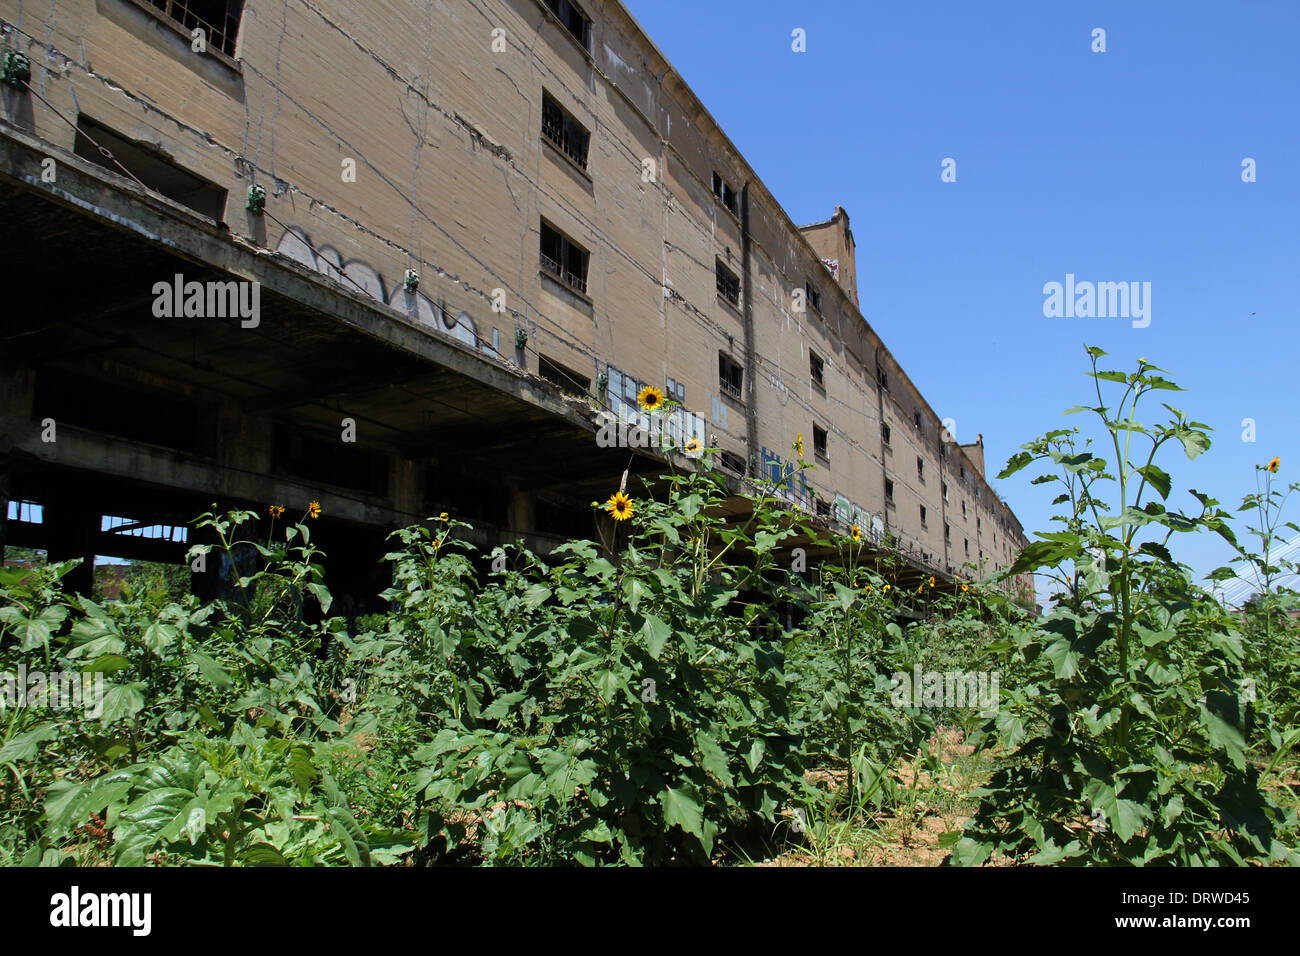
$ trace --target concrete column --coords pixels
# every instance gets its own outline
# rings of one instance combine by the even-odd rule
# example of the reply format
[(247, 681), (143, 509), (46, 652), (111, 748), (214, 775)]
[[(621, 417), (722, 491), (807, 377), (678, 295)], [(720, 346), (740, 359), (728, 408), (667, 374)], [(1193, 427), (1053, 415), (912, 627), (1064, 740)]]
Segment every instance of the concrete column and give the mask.
[(269, 474), (272, 466), (272, 422), (269, 416), (254, 417), (244, 414), (236, 404), (227, 401), (220, 409), (218, 420), (216, 458), (224, 466), (264, 475)]
[(7, 536), (7, 519), (9, 504), (9, 483), (8, 474), (3, 464), (0, 464), (0, 567), (4, 567)]
[(79, 557), (83, 559), (82, 564), (63, 578), (64, 590), (90, 596), (93, 590), (94, 570), (94, 540), (100, 528), (101, 516), (98, 511), (66, 500), (55, 500), (44, 505), (43, 516), (47, 539), (48, 559), (51, 564)]
[(429, 516), (424, 513), (424, 496), (425, 462), (411, 460), (392, 454), (389, 459), (389, 497), (394, 510), (415, 515), (417, 520)]
[(508, 509), (508, 518), (509, 532), (512, 539), (535, 532), (535, 499), (532, 494), (513, 485), (510, 488), (510, 499)]

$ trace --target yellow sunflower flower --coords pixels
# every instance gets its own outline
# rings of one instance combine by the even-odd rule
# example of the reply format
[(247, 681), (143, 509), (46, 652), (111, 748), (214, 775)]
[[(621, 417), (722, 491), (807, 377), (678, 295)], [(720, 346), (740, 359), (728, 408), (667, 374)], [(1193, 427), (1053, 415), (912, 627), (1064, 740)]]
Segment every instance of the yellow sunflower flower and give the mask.
[(855, 542), (861, 540), (861, 529), (859, 525), (855, 524), (851, 526), (850, 535)]
[(697, 438), (691, 438), (686, 442), (684, 447), (685, 453), (689, 456), (695, 456), (701, 453), (703, 448), (702, 442)]
[(322, 507), (318, 501), (310, 501), (308, 507), (308, 517), (315, 519), (319, 517), (322, 513)]
[(638, 395), (637, 400), (641, 408), (647, 411), (651, 411), (657, 409), (664, 403), (665, 397), (663, 392), (654, 386), (645, 386)]
[(1280, 457), (1274, 457), (1264, 469), (1272, 473), (1276, 473), (1280, 466)]
[(449, 520), (449, 516), (447, 512), (444, 512), (439, 515), (439, 520), (444, 522)]
[(282, 516), (285, 510), (285, 507), (280, 505), (272, 505), (269, 509), (270, 515), (274, 518), (278, 518)]
[(604, 506), (607, 511), (613, 516), (616, 521), (623, 521), (630, 517), (634, 510), (634, 505), (632, 499), (621, 491), (612, 495)]
[(796, 451), (799, 458), (803, 458), (804, 454), (804, 446), (802, 433), (797, 433), (795, 444)]
[(929, 579), (929, 586), (932, 588), (936, 586), (936, 578), (932, 575)]
[(962, 587), (962, 591), (965, 592), (969, 591), (969, 585), (967, 584), (963, 584)]

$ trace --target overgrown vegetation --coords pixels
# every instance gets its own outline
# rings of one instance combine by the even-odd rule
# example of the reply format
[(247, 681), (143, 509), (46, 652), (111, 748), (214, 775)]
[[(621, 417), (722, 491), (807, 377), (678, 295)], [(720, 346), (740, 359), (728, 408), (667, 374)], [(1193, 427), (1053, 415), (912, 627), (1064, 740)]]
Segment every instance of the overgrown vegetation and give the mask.
[[(705, 457), (698, 470), (667, 475), (657, 497), (616, 495), (600, 520), (603, 540), (571, 542), (543, 558), (518, 546), (479, 555), (447, 515), (394, 533), (389, 612), (350, 622), (333, 615), (309, 514), (288, 526), (247, 512), (203, 515), (196, 524), (217, 540), (207, 567), (233, 568), (227, 600), (207, 603), (166, 593), (171, 581), (145, 578), (111, 603), (65, 593), (59, 582), (74, 563), (0, 571), (0, 673), (104, 675), (102, 707), (5, 706), (0, 712), (0, 864), (387, 865), (701, 864), (758, 860), (790, 851), (827, 863), (848, 840), (867, 847), (931, 811), (942, 816), (953, 863), (1295, 863), (1296, 628), (1288, 614), (1296, 595), (1276, 583), (1295, 567), (1274, 557), (1284, 493), (1273, 488), (1276, 461), (1244, 507), (1256, 513), (1259, 553), (1238, 547), (1239, 562), (1261, 571), (1261, 595), (1239, 613), (1221, 606), (1172, 555), (1176, 534), (1214, 532), (1237, 544), (1227, 513), (1203, 494), (1191, 515), (1168, 509), (1174, 485), (1160, 454), (1179, 445), (1191, 459), (1210, 447), (1206, 429), (1169, 405), (1166, 425), (1142, 426), (1134, 411), (1152, 391), (1176, 389), (1145, 361), (1131, 375), (1097, 370), (1097, 406), (1109, 459), (1076, 430), (1050, 432), (1013, 459), (1004, 475), (1042, 461), (1061, 485), (1062, 527), (1028, 548), (1008, 574), (1047, 569), (1063, 587), (1049, 616), (1036, 620), (988, 587), (923, 581), (916, 596), (853, 535), (827, 538), (763, 488), (740, 524), (727, 519), (724, 482)], [(994, 716), (944, 701), (899, 700), (897, 675), (914, 672), (996, 671), (1002, 678)], [(790, 571), (787, 548), (801, 534), (840, 553), (812, 575)], [(930, 617), (909, 624), (899, 609), (923, 597)], [(992, 774), (961, 821), (972, 781)], [(956, 796), (925, 807), (937, 780)], [(1117, 405), (1102, 396), (1109, 385), (1125, 390)]]

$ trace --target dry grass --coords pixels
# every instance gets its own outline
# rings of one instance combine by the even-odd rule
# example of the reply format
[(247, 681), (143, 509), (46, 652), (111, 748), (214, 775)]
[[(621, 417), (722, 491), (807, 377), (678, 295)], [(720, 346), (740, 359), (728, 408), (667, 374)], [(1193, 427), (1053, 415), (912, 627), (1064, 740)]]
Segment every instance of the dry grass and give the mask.
[[(975, 810), (974, 790), (984, 783), (992, 770), (993, 758), (986, 754), (977, 755), (957, 728), (941, 728), (928, 743), (931, 753), (937, 754), (937, 764), (919, 758), (899, 765), (890, 773), (895, 785), (894, 798), (880, 807), (866, 807), (853, 814), (832, 814), (808, 820), (805, 846), (788, 850), (777, 857), (754, 864), (763, 866), (939, 866), (950, 853), (938, 844), (942, 833), (959, 829)], [(810, 771), (806, 779), (829, 795), (839, 792), (847, 776), (844, 770)]]

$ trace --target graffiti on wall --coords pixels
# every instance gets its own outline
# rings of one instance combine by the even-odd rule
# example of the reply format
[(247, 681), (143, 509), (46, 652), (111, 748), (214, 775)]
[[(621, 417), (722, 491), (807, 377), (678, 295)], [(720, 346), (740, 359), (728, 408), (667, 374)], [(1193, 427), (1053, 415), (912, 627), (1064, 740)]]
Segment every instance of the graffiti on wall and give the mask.
[(608, 380), (605, 402), (610, 411), (621, 421), (637, 424), (648, 433), (662, 432), (674, 445), (682, 446), (691, 439), (696, 439), (703, 445), (706, 441), (706, 421), (703, 416), (684, 408), (685, 394), (684, 385), (669, 378), (667, 382), (667, 395), (679, 404), (662, 415), (652, 416), (638, 407), (637, 397), (647, 384), (609, 364), (606, 368)]
[(454, 314), (441, 302), (436, 303), (420, 292), (408, 292), (402, 281), (386, 283), (382, 275), (367, 263), (355, 259), (344, 262), (332, 246), (322, 246), (315, 251), (306, 232), (293, 228), (287, 228), (277, 244), (277, 252), (350, 288), (362, 291), (377, 301), (389, 305), (419, 322), (490, 354), (499, 356), (492, 342), (479, 335), (476, 323), (468, 311), (462, 310)]
[(806, 507), (810, 499), (810, 489), (802, 469), (797, 469), (793, 462), (786, 462), (775, 452), (763, 445), (761, 452), (761, 465), (760, 472), (763, 477), (777, 485), (777, 492), (792, 501), (802, 504)]

